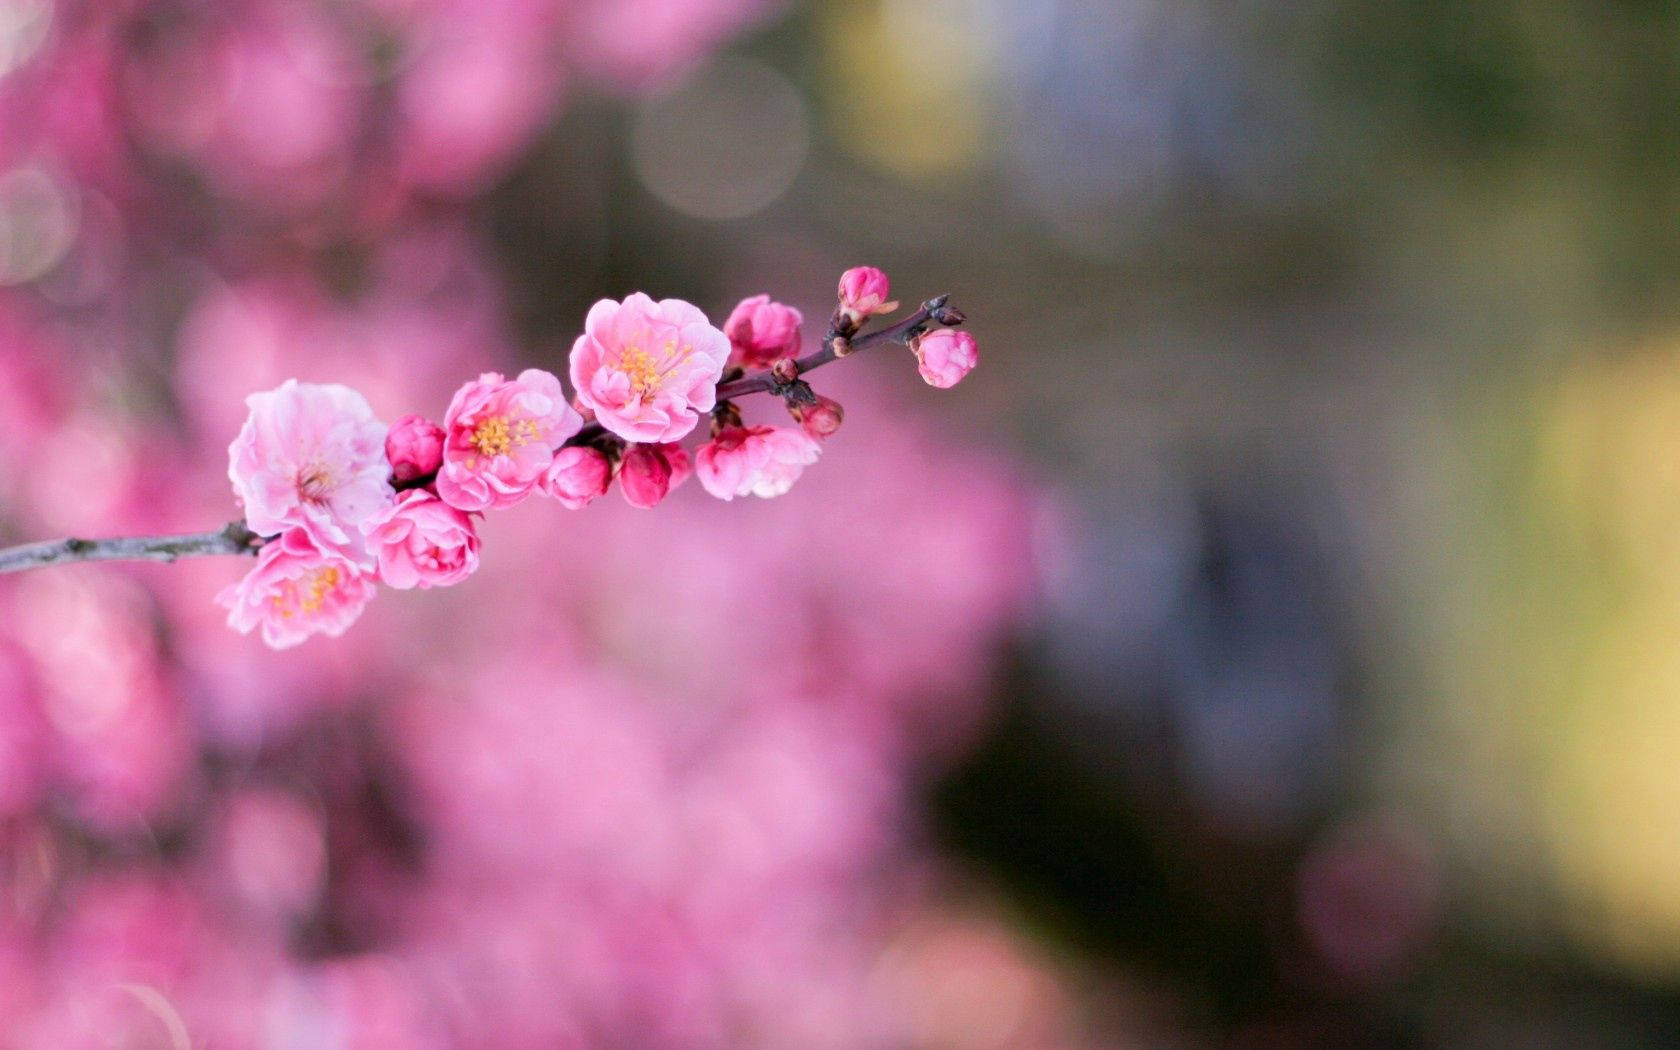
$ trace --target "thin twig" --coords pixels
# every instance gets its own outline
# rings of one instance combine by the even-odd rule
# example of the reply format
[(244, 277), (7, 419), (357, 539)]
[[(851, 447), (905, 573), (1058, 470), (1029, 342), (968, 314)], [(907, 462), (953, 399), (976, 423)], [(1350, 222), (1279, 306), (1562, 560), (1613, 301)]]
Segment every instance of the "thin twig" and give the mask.
[(69, 563), (112, 560), (142, 560), (171, 562), (181, 557), (216, 555), (254, 555), (261, 545), (261, 539), (241, 522), (231, 523), (219, 530), (203, 533), (148, 537), (132, 537), (101, 539), (69, 538), (35, 543), (0, 549), (0, 574)]

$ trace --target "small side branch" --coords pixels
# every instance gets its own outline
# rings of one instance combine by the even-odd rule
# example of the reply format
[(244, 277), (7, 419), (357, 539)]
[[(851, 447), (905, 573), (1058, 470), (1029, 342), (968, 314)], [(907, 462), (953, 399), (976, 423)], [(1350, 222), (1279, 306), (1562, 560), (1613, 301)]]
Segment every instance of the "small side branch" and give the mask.
[(217, 555), (254, 555), (262, 544), (262, 538), (253, 532), (242, 522), (232, 522), (222, 529), (211, 532), (165, 536), (100, 539), (69, 538), (35, 543), (0, 549), (0, 574), (69, 563), (114, 560), (140, 560), (172, 562), (181, 557)]

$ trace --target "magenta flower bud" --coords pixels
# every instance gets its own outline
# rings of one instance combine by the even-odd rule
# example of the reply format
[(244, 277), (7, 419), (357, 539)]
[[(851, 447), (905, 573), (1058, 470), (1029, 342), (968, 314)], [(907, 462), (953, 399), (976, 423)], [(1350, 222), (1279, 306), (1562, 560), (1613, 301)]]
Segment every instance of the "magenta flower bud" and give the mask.
[(978, 352), (974, 338), (968, 332), (951, 329), (938, 329), (918, 337), (912, 347), (917, 357), (920, 375), (929, 385), (940, 388), (952, 387), (966, 376), (976, 365)]
[(420, 415), (408, 415), (400, 418), (390, 427), (385, 440), (385, 452), (391, 468), (391, 477), (398, 482), (405, 482), (435, 474), (441, 466), (445, 433), (441, 427)]
[(810, 405), (790, 401), (788, 405), (790, 413), (793, 417), (811, 437), (823, 440), (835, 433), (842, 425), (844, 414), (842, 406), (832, 399), (818, 395), (816, 404)]
[(628, 504), (641, 509), (649, 509), (661, 502), (670, 491), (678, 486), (692, 474), (692, 464), (686, 452), (677, 444), (638, 444), (629, 446), (621, 461), (619, 475), (621, 490)]
[(731, 344), (732, 350), (728, 363), (747, 368), (766, 368), (781, 358), (797, 356), (801, 343), (802, 314), (796, 309), (771, 300), (769, 296), (761, 294), (741, 301), (727, 319), (723, 329)]
[(607, 491), (612, 475), (611, 463), (601, 451), (590, 447), (578, 446), (565, 448), (556, 453), (554, 460), (539, 486), (542, 492), (556, 499), (567, 509), (580, 509)]
[(858, 267), (847, 270), (842, 276), (839, 285), (840, 310), (854, 324), (873, 315), (889, 313), (897, 309), (899, 304), (895, 301), (887, 301), (890, 294), (890, 282), (885, 272), (873, 267)]

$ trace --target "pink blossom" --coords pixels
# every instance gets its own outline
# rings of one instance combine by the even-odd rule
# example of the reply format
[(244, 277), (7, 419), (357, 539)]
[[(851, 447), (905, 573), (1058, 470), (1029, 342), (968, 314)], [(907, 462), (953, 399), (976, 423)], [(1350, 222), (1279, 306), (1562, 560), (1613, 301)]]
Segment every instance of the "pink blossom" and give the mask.
[(576, 446), (561, 449), (555, 456), (553, 462), (539, 485), (541, 491), (557, 500), (568, 509), (580, 509), (607, 491), (612, 475), (612, 465), (603, 453), (595, 448)]
[(767, 368), (778, 359), (797, 356), (801, 345), (800, 328), (803, 318), (797, 309), (772, 301), (768, 295), (761, 294), (744, 300), (738, 304), (725, 323), (723, 330), (733, 346), (729, 364), (752, 368)]
[(929, 385), (939, 388), (953, 387), (974, 368), (977, 362), (977, 344), (968, 332), (952, 329), (937, 329), (923, 335), (912, 344), (917, 357), (920, 375)]
[(788, 406), (790, 414), (800, 423), (805, 432), (815, 439), (823, 440), (833, 435), (842, 425), (844, 417), (843, 407), (837, 402), (827, 397), (818, 395), (816, 405), (807, 405), (790, 401)]
[(855, 324), (870, 316), (893, 312), (900, 305), (895, 301), (887, 301), (890, 294), (890, 282), (885, 272), (873, 267), (855, 267), (844, 272), (840, 280), (839, 293), (841, 310)]
[(461, 582), (478, 568), (480, 542), (471, 517), (424, 490), (413, 490), (403, 493), (395, 503), (361, 526), (377, 559), (380, 580), (395, 589), (443, 587)]
[(703, 487), (712, 495), (724, 500), (746, 495), (772, 498), (786, 493), (805, 467), (815, 462), (822, 450), (816, 440), (802, 430), (782, 427), (728, 427), (699, 449), (696, 457), (698, 474)]
[(377, 420), (361, 394), (338, 384), (305, 384), (291, 378), (274, 390), (250, 395), (246, 400), (250, 414), (229, 449), (229, 475), (250, 527), (264, 536), (295, 528), (307, 529), (324, 544), (346, 546), (354, 543), (359, 525), (390, 502), (393, 492), (388, 482), (389, 466), (384, 454), (385, 425)]
[(633, 293), (621, 303), (602, 299), (587, 314), (585, 333), (574, 342), (569, 371), (580, 402), (594, 411), (599, 422), (613, 433), (635, 443), (675, 442), (693, 429), (700, 413), (711, 411), (715, 403), (715, 389), (731, 350), (728, 338), (710, 323), (699, 309), (676, 298), (655, 302), (643, 293)]
[(393, 480), (403, 482), (435, 474), (441, 465), (444, 436), (443, 429), (423, 416), (412, 414), (401, 417), (392, 425), (386, 437), (385, 449)]
[(679, 486), (693, 471), (687, 452), (681, 446), (672, 444), (630, 445), (621, 462), (619, 477), (621, 489), (627, 502), (636, 508), (649, 509), (660, 503), (670, 491)]
[(357, 618), (376, 591), (375, 577), (341, 549), (325, 544), (305, 528), (291, 528), (261, 548), (256, 566), (238, 583), (218, 593), (216, 602), (229, 609), (228, 625), (243, 634), (259, 628), (264, 642), (274, 649), (290, 648), (319, 632), (333, 638), (342, 634)]
[(531, 493), (552, 462), (555, 448), (582, 428), (582, 418), (567, 403), (557, 377), (543, 370), (527, 369), (514, 381), (506, 381), (500, 373), (486, 373), (458, 389), (445, 416), (444, 464), (438, 476), (437, 491), (446, 503), (466, 512), (517, 505)]

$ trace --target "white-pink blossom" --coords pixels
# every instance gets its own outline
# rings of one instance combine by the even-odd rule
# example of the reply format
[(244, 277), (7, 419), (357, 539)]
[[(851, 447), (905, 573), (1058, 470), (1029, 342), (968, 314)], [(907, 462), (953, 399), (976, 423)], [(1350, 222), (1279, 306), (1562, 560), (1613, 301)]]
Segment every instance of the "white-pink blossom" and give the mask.
[(388, 504), (393, 497), (384, 447), (387, 426), (375, 418), (366, 400), (354, 390), (338, 384), (309, 384), (290, 379), (276, 389), (248, 396), (249, 415), (229, 449), (229, 476), (250, 528), (262, 536), (276, 534), (292, 528), (306, 529), (323, 543), (356, 551), (360, 524)]
[(290, 528), (264, 545), (259, 553), (256, 565), (240, 582), (219, 592), (215, 601), (229, 609), (228, 625), (243, 634), (259, 629), (264, 642), (274, 649), (291, 648), (317, 633), (338, 637), (356, 620), (377, 589), (374, 576), (344, 550), (323, 542), (306, 528)]

